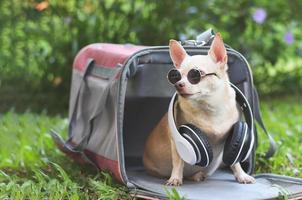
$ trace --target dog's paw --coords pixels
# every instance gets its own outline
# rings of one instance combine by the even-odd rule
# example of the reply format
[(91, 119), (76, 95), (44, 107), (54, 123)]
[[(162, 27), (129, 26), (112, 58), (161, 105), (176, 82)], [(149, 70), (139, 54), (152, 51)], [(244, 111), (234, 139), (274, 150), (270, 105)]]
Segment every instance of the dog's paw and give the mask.
[(235, 175), (236, 180), (240, 183), (243, 184), (252, 184), (256, 182), (255, 178), (245, 173), (241, 173), (237, 175)]
[(188, 178), (190, 179), (188, 180), (191, 180), (197, 182), (204, 181), (206, 177), (207, 176), (203, 173), (205, 172), (200, 171), (196, 173), (192, 176)]
[(178, 186), (182, 185), (182, 179), (173, 177), (171, 177), (166, 183), (167, 186)]

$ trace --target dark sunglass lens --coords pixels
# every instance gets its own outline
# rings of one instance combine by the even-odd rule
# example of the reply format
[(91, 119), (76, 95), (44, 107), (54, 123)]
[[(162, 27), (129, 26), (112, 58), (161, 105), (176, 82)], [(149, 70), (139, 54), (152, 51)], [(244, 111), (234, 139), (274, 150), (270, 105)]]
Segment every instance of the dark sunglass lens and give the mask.
[(173, 69), (168, 72), (168, 76), (167, 76), (170, 83), (174, 84), (181, 80), (181, 75), (179, 71), (175, 69)]
[(201, 78), (201, 76), (199, 70), (195, 69), (191, 69), (188, 73), (187, 77), (189, 82), (192, 84), (196, 84), (200, 82)]

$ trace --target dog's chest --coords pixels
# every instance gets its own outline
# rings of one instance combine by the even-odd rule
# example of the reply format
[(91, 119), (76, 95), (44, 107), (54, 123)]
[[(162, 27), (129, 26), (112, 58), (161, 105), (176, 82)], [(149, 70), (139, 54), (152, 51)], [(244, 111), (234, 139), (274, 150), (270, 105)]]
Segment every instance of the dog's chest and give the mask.
[(191, 112), (181, 111), (177, 115), (177, 121), (181, 124), (189, 123), (193, 124), (202, 130), (204, 134), (208, 137), (209, 141), (212, 145), (219, 144), (223, 143), (228, 133), (232, 127), (234, 123), (238, 120), (238, 113), (236, 108), (233, 112), (229, 113), (222, 113), (215, 115), (211, 115), (204, 113)]

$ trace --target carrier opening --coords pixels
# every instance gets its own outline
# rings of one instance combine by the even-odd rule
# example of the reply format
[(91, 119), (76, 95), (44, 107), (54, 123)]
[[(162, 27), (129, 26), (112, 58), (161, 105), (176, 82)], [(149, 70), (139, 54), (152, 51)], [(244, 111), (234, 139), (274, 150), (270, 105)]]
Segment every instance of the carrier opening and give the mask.
[[(166, 189), (172, 189), (165, 185), (167, 178), (157, 178), (146, 173), (143, 164), (144, 145), (148, 136), (163, 116), (167, 111), (170, 100), (175, 90), (173, 86), (169, 84), (166, 77), (167, 73), (173, 66), (167, 50), (159, 52), (149, 52), (132, 63), (129, 70), (131, 73), (128, 78), (125, 98), (123, 124), (123, 138), (125, 169), (126, 175), (129, 181), (134, 185), (143, 193), (148, 194), (156, 194), (157, 196), (166, 197)], [(182, 195), (189, 199), (224, 199), (262, 199), (266, 199), (274, 197), (280, 192), (278, 188), (272, 186), (276, 182), (267, 175), (256, 176), (257, 182), (254, 184), (243, 185), (236, 182), (232, 173), (229, 169), (221, 169), (216, 171), (213, 175), (204, 181), (200, 182), (187, 181), (185, 178), (182, 186), (177, 187), (177, 191)], [(237, 59), (235, 62), (239, 62), (229, 66), (230, 80), (243, 90), (245, 89), (245, 84), (246, 80), (241, 78), (248, 76), (247, 69), (239, 66), (241, 61)], [(252, 157), (243, 167), (247, 171), (252, 171), (253, 165)], [(279, 185), (284, 186), (291, 190), (290, 182), (285, 178), (280, 182), (278, 182)], [(232, 54), (229, 61), (232, 62)], [(239, 75), (243, 73), (247, 75), (245, 76)], [(293, 183), (293, 191), (295, 186)], [(279, 181), (282, 178), (278, 177)]]
[[(135, 185), (140, 188), (148, 190), (150, 187), (152, 192), (157, 191), (164, 196), (165, 192), (164, 189), (167, 178), (157, 178), (147, 174), (143, 165), (143, 160), (144, 146), (147, 138), (151, 132), (166, 112), (167, 112), (170, 100), (176, 89), (167, 80), (167, 73), (173, 66), (168, 51), (162, 51), (149, 53), (136, 59), (129, 67), (130, 74), (127, 81), (127, 85), (124, 108), (123, 132), (125, 169), (128, 179)], [(184, 184), (180, 187), (177, 188), (184, 193), (194, 188), (197, 190), (203, 182), (192, 182), (184, 180)], [(224, 179), (226, 178), (236, 183), (229, 169), (224, 171), (218, 171), (214, 179), (220, 178)], [(233, 81), (245, 83), (243, 82), (245, 81), (237, 78), (245, 76), (233, 76), (232, 79), (237, 79)], [(193, 51), (192, 54), (199, 54), (198, 53)]]

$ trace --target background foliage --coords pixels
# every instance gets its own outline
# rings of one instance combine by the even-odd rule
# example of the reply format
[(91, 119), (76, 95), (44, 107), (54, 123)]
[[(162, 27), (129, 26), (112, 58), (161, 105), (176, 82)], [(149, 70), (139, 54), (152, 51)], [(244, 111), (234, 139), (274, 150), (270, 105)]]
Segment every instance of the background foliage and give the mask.
[(19, 111), (29, 106), (33, 110), (47, 109), (49, 112), (66, 111), (68, 106), (68, 102), (71, 68), (73, 59), (78, 51), (87, 44), (98, 42), (123, 43), (129, 43), (149, 45), (167, 45), (167, 41), (171, 38), (182, 40), (194, 38), (201, 32), (209, 28), (221, 32), (226, 42), (246, 56), (253, 69), (256, 84), (262, 95), (300, 93), (302, 89), (302, 37), (300, 31), (302, 15), (302, 2), (298, 0), (285, 1), (277, 0), (273, 3), (269, 1), (253, 0), (241, 0), (236, 2), (220, 0), (203, 1), (195, 0), (188, 1), (174, 0), (159, 1), (129, 0), (108, 0), (104, 1), (96, 0), (57, 0), (41, 1), (29, 0), (25, 1), (13, 0), (1, 0), (0, 9), (0, 112), (13, 106)]
[[(241, 0), (236, 1), (214, 0), (192, 0), (188, 1), (176, 0), (126, 0), (1, 0), (0, 5), (0, 175), (0, 199), (119, 199), (131, 199), (125, 187), (117, 185), (107, 173), (96, 174), (95, 170), (79, 166), (68, 159), (55, 147), (48, 133), (53, 127), (66, 134), (68, 120), (59, 116), (49, 116), (45, 111), (40, 114), (26, 113), (4, 112), (12, 108), (21, 112), (29, 108), (33, 111), (47, 110), (48, 113), (62, 113), (67, 112), (72, 62), (77, 52), (83, 47), (91, 43), (101, 42), (120, 43), (130, 43), (148, 45), (167, 45), (170, 38), (181, 40), (192, 39), (205, 30), (211, 28), (222, 33), (225, 42), (246, 56), (251, 65), (254, 75), (255, 83), (261, 94), (267, 97), (262, 106), (263, 116), (268, 128), (275, 137), (279, 147), (275, 157), (268, 160), (263, 159), (263, 153), (268, 145), (266, 140), (261, 139), (257, 152), (256, 173), (269, 172), (301, 177), (301, 125), (301, 96), (278, 98), (282, 96), (302, 93), (302, 36), (300, 31), (302, 23), (302, 1), (298, 0), (283, 1)], [(279, 95), (273, 101), (270, 95)], [(259, 135), (264, 138), (263, 133)]]

